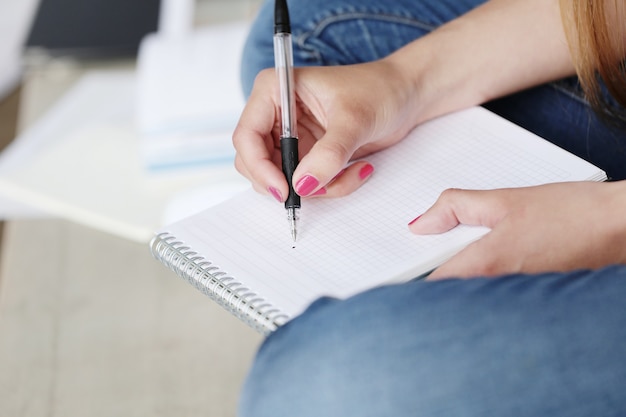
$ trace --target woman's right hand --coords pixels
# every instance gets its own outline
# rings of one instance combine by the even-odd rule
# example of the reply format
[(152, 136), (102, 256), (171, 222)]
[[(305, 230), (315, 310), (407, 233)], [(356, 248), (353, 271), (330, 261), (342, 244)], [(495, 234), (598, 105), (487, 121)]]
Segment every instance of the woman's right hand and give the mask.
[[(364, 64), (345, 66), (296, 68), (294, 72), (299, 144), (300, 162), (293, 176), (294, 189), (302, 196), (323, 196), (334, 197), (348, 194), (357, 189), (372, 172), (373, 168), (366, 160), (347, 166), (349, 161), (390, 146), (403, 138), (415, 124), (410, 113), (414, 107), (411, 103), (414, 98), (409, 84), (389, 61), (382, 60)], [(278, 201), (284, 201), (288, 193), (288, 186), (282, 171), (279, 145), (280, 127), (280, 104), (277, 79), (273, 69), (267, 69), (260, 73), (255, 81), (253, 90), (233, 135), (233, 141), (236, 151), (235, 165), (238, 171), (249, 179), (257, 192), (272, 194)]]

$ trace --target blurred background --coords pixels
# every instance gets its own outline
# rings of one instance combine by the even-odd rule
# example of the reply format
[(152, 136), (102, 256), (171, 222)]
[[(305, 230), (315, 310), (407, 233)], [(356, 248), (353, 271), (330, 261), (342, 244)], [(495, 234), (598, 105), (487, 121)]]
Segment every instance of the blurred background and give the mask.
[(249, 186), (234, 170), (230, 135), (243, 105), (238, 76), (240, 54), (247, 31), (261, 0), (1, 0), (0, 11), (0, 416), (234, 416), (239, 389), (261, 337), (150, 257), (148, 242), (156, 230), (178, 219), (216, 203)]

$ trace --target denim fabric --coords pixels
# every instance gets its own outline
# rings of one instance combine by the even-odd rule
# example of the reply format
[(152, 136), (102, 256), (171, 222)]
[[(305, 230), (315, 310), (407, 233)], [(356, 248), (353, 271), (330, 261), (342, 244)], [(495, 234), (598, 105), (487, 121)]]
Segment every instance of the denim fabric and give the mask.
[(268, 337), (260, 349), (243, 391), (240, 406), (240, 417), (322, 416), (467, 417), (498, 416), (502, 417), (543, 416), (557, 417), (626, 416), (626, 266), (600, 270), (536, 276), (510, 276), (496, 279), (447, 280), (435, 282), (417, 281), (374, 289), (343, 301), (326, 298), (318, 300), (304, 313)]
[[(318, 300), (307, 311), (268, 337), (259, 351), (241, 395), (240, 416), (322, 416), (430, 416), (550, 416), (555, 417), (626, 416), (626, 266), (613, 266), (601, 270), (533, 276), (517, 275), (496, 279), (446, 280), (438, 282), (416, 281), (374, 289), (343, 301), (326, 298)], [(342, 65), (377, 60), (483, 2), (479, 0), (290, 0), (295, 65)], [(626, 179), (626, 141), (624, 133), (603, 124), (591, 111), (574, 77), (487, 103), (486, 107), (605, 169), (613, 179)], [(268, 0), (262, 8), (245, 45), (242, 67), (242, 85), (247, 96), (259, 70), (273, 66), (273, 0)]]
[[(290, 0), (289, 4), (294, 38), (294, 61), (296, 66), (329, 65), (341, 65), (365, 62), (381, 58), (448, 21), (484, 2), (479, 0)], [(626, 133), (605, 124), (593, 113), (585, 100), (576, 79), (572, 78), (536, 88), (501, 99), (484, 105), (491, 110), (604, 169), (612, 179), (626, 179)], [(261, 69), (273, 66), (273, 0), (268, 0), (261, 8), (244, 48), (241, 78), (245, 96), (249, 95), (256, 75)]]
[[(364, 1), (352, 0), (288, 0), (294, 43), (294, 66), (341, 65), (366, 62), (382, 58), (415, 39), (431, 31), (444, 23), (484, 2), (484, 0), (459, 0), (455, 1), (423, 0)], [(252, 28), (244, 49), (242, 67), (242, 82), (244, 93), (248, 96), (256, 75), (261, 69), (273, 67), (273, 14), (274, 0), (268, 0), (262, 6)]]
[[(432, 416), (533, 416), (626, 416), (626, 266), (613, 266), (601, 270), (534, 276), (519, 275), (492, 279), (417, 281), (378, 288), (342, 301), (326, 298), (318, 300), (307, 311), (268, 337), (260, 349), (243, 390), (240, 405), (240, 416), (325, 416)], [(377, 60), (483, 2), (479, 0), (290, 0), (295, 65), (340, 65)], [(626, 141), (624, 133), (603, 124), (591, 111), (574, 77), (487, 103), (488, 108), (605, 169), (613, 179), (626, 179)], [(273, 0), (269, 0), (261, 9), (245, 47), (242, 65), (242, 85), (247, 96), (259, 70), (273, 66), (272, 35)]]

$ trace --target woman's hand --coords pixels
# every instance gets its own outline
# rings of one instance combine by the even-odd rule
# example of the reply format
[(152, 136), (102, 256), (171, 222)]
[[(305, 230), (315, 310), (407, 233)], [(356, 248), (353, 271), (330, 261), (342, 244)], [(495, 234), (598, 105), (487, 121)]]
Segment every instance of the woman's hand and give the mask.
[[(334, 197), (347, 194), (358, 188), (374, 169), (364, 160), (347, 167), (349, 161), (387, 147), (403, 138), (414, 125), (406, 112), (416, 109), (410, 102), (412, 95), (408, 86), (404, 83), (400, 74), (396, 74), (393, 65), (383, 60), (360, 65), (327, 67), (295, 68), (295, 76), (300, 162), (293, 176), (294, 189), (302, 196), (321, 195)], [(281, 169), (279, 142), (280, 128), (280, 103), (275, 72), (269, 68), (258, 75), (250, 97), (233, 136), (233, 142), (237, 152), (235, 165), (239, 172), (248, 178), (257, 192), (268, 193), (283, 202), (288, 193), (288, 187)]]
[(429, 279), (452, 277), (492, 276), (510, 273), (536, 273), (550, 271), (565, 271), (586, 268), (596, 268), (615, 263), (626, 263), (626, 181), (611, 183), (582, 182), (553, 184), (526, 188), (483, 191), (446, 190), (433, 206), (408, 227), (416, 234), (428, 234), (445, 232), (459, 224), (480, 225), (491, 227), (491, 231), (481, 239), (471, 244), (432, 273)]
[[(364, 162), (357, 163), (342, 171), (350, 160), (364, 156), (398, 142), (416, 125), (430, 119), (573, 74), (574, 69), (565, 37), (557, 0), (497, 0), (489, 1), (380, 60), (364, 64), (346, 66), (295, 68), (295, 88), (301, 161), (294, 174), (294, 184), (299, 194), (337, 196), (347, 194), (359, 187), (373, 168)], [(279, 103), (276, 76), (271, 68), (260, 73), (233, 136), (237, 169), (250, 180), (257, 191), (272, 194), (281, 201), (287, 196), (287, 184), (281, 171), (278, 148), (279, 124)]]

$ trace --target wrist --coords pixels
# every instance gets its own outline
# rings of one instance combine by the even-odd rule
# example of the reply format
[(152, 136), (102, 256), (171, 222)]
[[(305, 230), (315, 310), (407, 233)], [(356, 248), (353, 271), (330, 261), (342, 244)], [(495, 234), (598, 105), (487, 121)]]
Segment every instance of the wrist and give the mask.
[(430, 33), (408, 44), (385, 59), (396, 66), (418, 102), (413, 102), (415, 123), (419, 123), (446, 113), (481, 104), (500, 97), (573, 74), (573, 68), (564, 34), (557, 0), (492, 0), (449, 22)]
[(606, 214), (612, 221), (607, 222), (605, 229), (606, 241), (609, 242), (609, 247), (616, 251), (612, 257), (616, 263), (626, 264), (626, 218), (623, 214), (626, 210), (626, 180), (622, 180), (606, 184), (611, 192), (609, 199), (610, 200), (603, 202), (607, 204), (609, 210)]
[[(464, 68), (453, 61), (454, 53), (445, 53), (445, 39), (447, 35), (444, 28), (438, 30), (436, 34), (432, 34), (417, 40), (393, 53), (384, 59), (397, 75), (406, 92), (411, 97), (407, 100), (412, 110), (409, 116), (414, 124), (416, 125), (445, 114), (483, 103), (486, 100), (480, 89), (480, 78), (470, 71), (469, 67)], [(455, 38), (451, 41), (457, 42)]]

